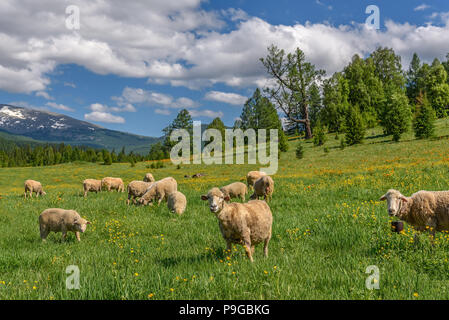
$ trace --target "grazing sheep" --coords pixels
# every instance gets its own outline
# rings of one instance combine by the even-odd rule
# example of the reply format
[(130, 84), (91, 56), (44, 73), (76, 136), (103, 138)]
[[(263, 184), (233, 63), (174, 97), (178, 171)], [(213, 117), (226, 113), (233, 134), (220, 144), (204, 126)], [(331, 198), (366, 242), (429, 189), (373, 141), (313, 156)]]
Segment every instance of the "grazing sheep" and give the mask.
[(141, 204), (146, 205), (151, 202), (157, 199), (158, 201), (158, 205), (172, 193), (177, 191), (177, 183), (175, 179), (171, 177), (168, 177), (155, 182), (152, 185), (142, 197), (139, 201)]
[(130, 182), (127, 187), (128, 197), (127, 202), (128, 206), (131, 198), (132, 196), (133, 200), (134, 205), (136, 202), (136, 198), (138, 197), (142, 197), (151, 186), (152, 184), (151, 182), (147, 182), (135, 180), (135, 181)]
[(146, 182), (155, 182), (155, 180), (152, 174), (151, 173), (147, 173), (144, 178), (143, 181)]
[(83, 182), (84, 197), (86, 197), (88, 192), (94, 192), (96, 193), (101, 192), (101, 180), (91, 179), (85, 179)]
[(176, 213), (180, 215), (184, 212), (186, 208), (187, 202), (185, 195), (178, 191), (172, 193), (168, 196), (167, 203), (168, 208), (171, 212)]
[(76, 211), (72, 210), (66, 210), (58, 208), (51, 208), (43, 211), (39, 217), (40, 233), (41, 239), (45, 241), (50, 231), (57, 232), (62, 232), (62, 239), (65, 240), (68, 231), (75, 232), (76, 238), (80, 242), (80, 232), (85, 232), (88, 224), (92, 224), (90, 222), (82, 218)]
[(33, 198), (33, 192), (35, 192), (37, 197), (40, 195), (46, 195), (46, 192), (43, 191), (43, 188), (41, 183), (37, 181), (33, 180), (26, 180), (25, 183), (25, 190), (24, 195), (26, 199), (27, 197), (27, 192), (29, 192), (31, 198), (32, 196)]
[(415, 193), (410, 197), (403, 196), (398, 190), (391, 189), (379, 199), (382, 201), (387, 199), (388, 212), (390, 216), (395, 216), (413, 226), (416, 230), (421, 231), (428, 229), (434, 237), (436, 231), (445, 231), (449, 230), (449, 191), (420, 191)]
[(252, 196), (249, 198), (253, 199), (257, 199), (261, 196), (263, 196), (265, 201), (269, 202), (271, 200), (273, 192), (274, 192), (274, 183), (273, 179), (269, 176), (262, 176), (261, 178), (257, 180), (254, 184), (254, 192)]
[(248, 187), (253, 187), (255, 182), (261, 177), (266, 175), (266, 173), (261, 171), (249, 171), (246, 178), (247, 179), (247, 183)]
[(221, 188), (219, 189), (222, 191), (225, 196), (229, 196), (230, 199), (235, 198), (239, 198), (243, 200), (241, 201), (245, 201), (245, 196), (247, 193), (247, 187), (244, 183), (240, 182), (235, 182)]
[(112, 190), (117, 190), (117, 192), (124, 192), (124, 184), (121, 178), (106, 177), (101, 180), (101, 185), (102, 189), (106, 189), (108, 192)]
[(212, 188), (207, 195), (202, 195), (200, 199), (209, 201), (210, 211), (214, 213), (219, 221), (219, 225), (221, 233), (227, 244), (227, 251), (231, 250), (231, 243), (237, 243), (242, 244), (250, 261), (253, 262), (253, 256), (255, 249), (255, 245), (264, 241), (264, 256), (268, 257), (268, 244), (271, 238), (272, 228), (272, 213), (267, 203), (259, 200), (254, 200), (247, 203), (226, 203), (230, 198), (226, 196), (217, 188)]

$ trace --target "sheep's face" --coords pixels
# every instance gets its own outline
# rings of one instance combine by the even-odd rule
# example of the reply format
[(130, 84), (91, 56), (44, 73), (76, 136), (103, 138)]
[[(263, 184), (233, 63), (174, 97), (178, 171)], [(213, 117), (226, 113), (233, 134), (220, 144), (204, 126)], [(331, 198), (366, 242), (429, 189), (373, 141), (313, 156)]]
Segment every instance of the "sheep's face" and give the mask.
[(140, 204), (143, 205), (147, 205), (149, 201), (143, 198), (140, 198), (139, 201)]
[(209, 203), (209, 207), (211, 212), (216, 213), (220, 212), (223, 208), (225, 201), (229, 201), (229, 196), (224, 195), (218, 188), (213, 188), (207, 195), (203, 195), (202, 194), (201, 199), (205, 201), (207, 200)]
[(387, 202), (388, 214), (391, 216), (397, 216), (401, 207), (401, 202), (408, 202), (407, 198), (402, 195), (399, 191), (395, 190), (389, 190), (386, 194), (381, 197), (380, 200), (382, 201), (386, 200)]
[(40, 191), (40, 195), (46, 195), (46, 192), (44, 191)]
[(74, 222), (74, 226), (76, 231), (84, 233), (86, 229), (88, 224), (92, 224), (90, 222), (82, 218), (80, 219), (76, 219)]

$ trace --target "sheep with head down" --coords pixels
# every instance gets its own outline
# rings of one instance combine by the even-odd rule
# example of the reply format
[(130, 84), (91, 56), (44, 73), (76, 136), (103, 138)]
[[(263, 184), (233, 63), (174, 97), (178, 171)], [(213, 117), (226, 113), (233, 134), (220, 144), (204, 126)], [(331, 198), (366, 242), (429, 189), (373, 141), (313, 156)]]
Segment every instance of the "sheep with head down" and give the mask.
[(44, 192), (42, 185), (39, 181), (31, 180), (26, 180), (24, 185), (25, 189), (25, 193), (24, 194), (26, 200), (27, 196), (27, 193), (28, 191), (31, 198), (33, 197), (33, 192), (36, 193), (36, 197), (38, 197), (40, 195), (46, 195), (46, 192)]
[(247, 187), (244, 183), (240, 182), (235, 182), (228, 185), (221, 187), (220, 189), (223, 193), (225, 196), (229, 196), (230, 199), (235, 198), (239, 198), (243, 201), (245, 201), (245, 196), (247, 193)]
[(81, 218), (77, 211), (72, 210), (68, 210), (57, 208), (51, 208), (43, 211), (39, 217), (40, 233), (41, 238), (44, 242), (50, 232), (62, 232), (62, 239), (65, 240), (68, 231), (74, 232), (78, 241), (80, 241), (80, 233), (84, 233), (87, 227), (87, 225), (91, 223), (85, 219)]
[(176, 213), (179, 215), (183, 214), (186, 208), (187, 204), (187, 200), (184, 194), (178, 191), (177, 191), (170, 194), (169, 195), (167, 199), (167, 204), (168, 208), (171, 212)]
[(251, 262), (253, 262), (253, 255), (255, 251), (255, 245), (264, 242), (264, 256), (268, 257), (268, 245), (271, 238), (272, 230), (272, 214), (268, 205), (265, 201), (255, 200), (244, 203), (227, 203), (229, 196), (225, 196), (218, 188), (212, 188), (207, 195), (202, 195), (201, 199), (209, 202), (210, 211), (215, 214), (219, 222), (220, 231), (227, 244), (227, 251), (231, 250), (232, 243), (237, 243), (243, 245), (247, 255)]
[(163, 200), (167, 200), (168, 196), (172, 193), (177, 191), (177, 183), (175, 179), (171, 177), (168, 177), (155, 182), (151, 186), (139, 200), (140, 204), (146, 205), (153, 201), (157, 200), (159, 205)]
[(403, 195), (397, 190), (391, 189), (379, 199), (382, 201), (386, 200), (389, 215), (396, 217), (412, 225), (416, 230), (420, 231), (429, 230), (434, 237), (435, 231), (445, 231), (449, 230), (449, 191), (420, 191), (415, 193), (409, 197)]
[(135, 205), (136, 203), (136, 198), (141, 197), (145, 194), (147, 190), (151, 187), (152, 183), (137, 180), (133, 180), (135, 181), (130, 182), (127, 187), (128, 195), (127, 204), (128, 206), (132, 197), (132, 200)]
[(91, 179), (86, 179), (83, 181), (83, 185), (84, 197), (86, 197), (88, 192), (94, 192), (96, 193), (101, 192), (101, 180)]

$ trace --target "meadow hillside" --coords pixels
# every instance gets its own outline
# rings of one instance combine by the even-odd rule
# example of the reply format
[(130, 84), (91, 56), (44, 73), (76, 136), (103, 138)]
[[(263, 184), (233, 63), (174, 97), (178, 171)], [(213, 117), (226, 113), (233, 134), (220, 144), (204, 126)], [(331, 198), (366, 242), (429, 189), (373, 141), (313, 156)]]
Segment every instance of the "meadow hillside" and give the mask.
[[(395, 188), (408, 195), (419, 190), (449, 190), (449, 120), (439, 120), (437, 124), (437, 139), (416, 141), (410, 132), (397, 144), (381, 134), (381, 129), (369, 129), (364, 144), (341, 149), (334, 135), (329, 135), (325, 147), (314, 147), (311, 142), (304, 142), (305, 156), (299, 161), (295, 156), (296, 141), (290, 141), (290, 151), (281, 155), (279, 171), (274, 175), (275, 191), (270, 206), (274, 216), (273, 235), (269, 248), (269, 257), (264, 260), (261, 246), (257, 247), (253, 265), (248, 261), (242, 247), (236, 246), (231, 254), (225, 253), (225, 243), (221, 236), (216, 219), (200, 196), (213, 187), (244, 179), (246, 172), (260, 168), (253, 165), (224, 165), (218, 166), (182, 165), (180, 169), (167, 162), (165, 169), (147, 169), (148, 163), (138, 163), (134, 168), (127, 164), (102, 165), (89, 163), (78, 163), (36, 168), (0, 168), (0, 299), (449, 299), (449, 234), (439, 233), (433, 248), (427, 234), (421, 235), (419, 243), (413, 243), (413, 232), (407, 224), (403, 234), (392, 233), (385, 203), (377, 200), (390, 188)], [(105, 192), (81, 197), (83, 178), (122, 177), (125, 182), (142, 179), (146, 172), (152, 172), (156, 179), (172, 175), (178, 182), (178, 189), (186, 195), (189, 203), (186, 212), (179, 217), (169, 213), (165, 203), (158, 207), (126, 206), (126, 193)], [(74, 209), (93, 223), (77, 243), (72, 233), (64, 243), (60, 240), (61, 234), (50, 234), (46, 243), (42, 243), (39, 236), (38, 215), (48, 207)], [(23, 181), (30, 178), (41, 181), (47, 194), (44, 198), (23, 200)], [(81, 290), (66, 290), (66, 270), (68, 265), (78, 265), (81, 273)], [(380, 290), (366, 289), (366, 267), (376, 265), (380, 270)], [(193, 180), (183, 176), (200, 172), (205, 173), (205, 177)]]

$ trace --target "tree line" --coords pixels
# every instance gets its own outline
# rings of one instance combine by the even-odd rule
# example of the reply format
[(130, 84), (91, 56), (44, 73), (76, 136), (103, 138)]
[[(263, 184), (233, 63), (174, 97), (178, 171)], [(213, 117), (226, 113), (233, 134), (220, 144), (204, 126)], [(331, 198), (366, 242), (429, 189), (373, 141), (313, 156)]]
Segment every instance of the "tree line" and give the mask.
[(59, 144), (55, 144), (19, 143), (0, 138), (0, 167), (45, 166), (80, 161), (98, 163), (109, 165), (113, 163), (123, 163), (128, 162), (133, 164), (139, 161), (147, 160), (142, 156), (131, 152), (127, 154), (124, 146), (118, 154), (114, 149), (110, 152), (105, 149), (94, 149), (89, 147), (65, 145), (64, 143)]

